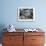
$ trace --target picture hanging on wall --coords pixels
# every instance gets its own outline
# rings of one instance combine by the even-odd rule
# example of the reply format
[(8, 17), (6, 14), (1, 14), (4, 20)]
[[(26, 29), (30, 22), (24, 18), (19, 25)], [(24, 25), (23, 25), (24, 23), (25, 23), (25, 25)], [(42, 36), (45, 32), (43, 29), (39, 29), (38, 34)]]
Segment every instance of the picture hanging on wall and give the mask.
[(27, 7), (19, 7), (18, 10), (18, 21), (35, 21), (35, 8)]

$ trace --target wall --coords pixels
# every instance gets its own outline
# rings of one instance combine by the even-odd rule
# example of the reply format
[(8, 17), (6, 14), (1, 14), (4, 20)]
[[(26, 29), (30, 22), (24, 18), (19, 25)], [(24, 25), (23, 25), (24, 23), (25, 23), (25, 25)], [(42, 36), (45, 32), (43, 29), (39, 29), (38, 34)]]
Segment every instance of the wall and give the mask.
[[(0, 0), (0, 13), (1, 11), (0, 18), (0, 25), (3, 25), (3, 27), (9, 25), (9, 24), (13, 24), (16, 28), (23, 28), (21, 29), (25, 28), (29, 28), (30, 27), (31, 28), (35, 28), (39, 27), (46, 28), (46, 7), (45, 3), (46, 5), (46, 0)], [(31, 22), (18, 22), (17, 17), (17, 8), (19, 8), (20, 7), (34, 7), (35, 9), (35, 13), (36, 17), (35, 21)]]
[[(43, 29), (44, 29), (45, 33), (46, 31), (46, 0), (0, 0), (0, 31), (2, 31), (2, 29), (6, 27), (10, 24), (12, 24), (17, 28), (23, 29), (24, 28), (35, 28), (39, 27)], [(36, 20), (33, 22), (18, 22), (17, 17), (17, 8), (19, 7), (34, 7), (35, 9), (36, 14), (35, 12), (36, 17)]]

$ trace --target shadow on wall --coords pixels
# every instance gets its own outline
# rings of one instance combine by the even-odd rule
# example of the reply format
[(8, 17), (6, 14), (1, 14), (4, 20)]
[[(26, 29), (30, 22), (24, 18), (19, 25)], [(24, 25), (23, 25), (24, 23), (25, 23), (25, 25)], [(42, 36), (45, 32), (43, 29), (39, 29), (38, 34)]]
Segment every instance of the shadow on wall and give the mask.
[(7, 27), (3, 24), (0, 24), (0, 43), (2, 43), (2, 38), (3, 34), (1, 33), (6, 32), (6, 28), (5, 30), (3, 29)]

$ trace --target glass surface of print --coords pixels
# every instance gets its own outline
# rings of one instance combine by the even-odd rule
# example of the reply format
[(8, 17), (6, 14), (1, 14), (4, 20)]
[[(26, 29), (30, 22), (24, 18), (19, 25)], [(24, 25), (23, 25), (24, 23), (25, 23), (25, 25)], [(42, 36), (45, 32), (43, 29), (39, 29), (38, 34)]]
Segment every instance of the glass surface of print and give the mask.
[(22, 8), (18, 8), (18, 20), (21, 21), (34, 21), (35, 19), (35, 9), (33, 8), (29, 8), (25, 7), (27, 8), (20, 7)]

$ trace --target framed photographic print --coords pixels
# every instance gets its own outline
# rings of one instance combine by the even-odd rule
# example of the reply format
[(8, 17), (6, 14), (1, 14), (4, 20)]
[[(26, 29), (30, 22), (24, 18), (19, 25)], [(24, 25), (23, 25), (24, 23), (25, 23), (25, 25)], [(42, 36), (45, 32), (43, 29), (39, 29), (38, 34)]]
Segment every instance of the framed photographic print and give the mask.
[(27, 7), (19, 7), (18, 10), (18, 21), (35, 21), (35, 8)]

